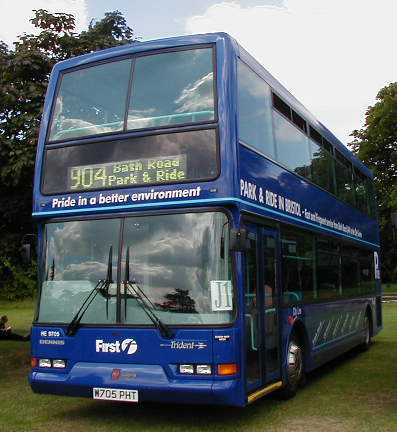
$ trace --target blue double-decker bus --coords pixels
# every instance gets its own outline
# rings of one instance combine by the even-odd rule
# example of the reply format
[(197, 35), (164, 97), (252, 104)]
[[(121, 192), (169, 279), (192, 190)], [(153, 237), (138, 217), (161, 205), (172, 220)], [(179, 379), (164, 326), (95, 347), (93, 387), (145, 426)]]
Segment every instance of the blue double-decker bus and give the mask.
[(156, 401), (244, 406), (275, 390), (285, 397), (293, 397), (308, 372), (357, 345), (367, 349), (382, 326), (378, 228), (371, 172), (228, 34), (218, 33), (171, 38), (122, 46), (66, 60), (54, 66), (47, 93), (38, 146), (34, 184), (34, 216), (39, 228), (39, 300), (32, 330), (32, 353), (31, 388), (36, 392), (130, 402)]

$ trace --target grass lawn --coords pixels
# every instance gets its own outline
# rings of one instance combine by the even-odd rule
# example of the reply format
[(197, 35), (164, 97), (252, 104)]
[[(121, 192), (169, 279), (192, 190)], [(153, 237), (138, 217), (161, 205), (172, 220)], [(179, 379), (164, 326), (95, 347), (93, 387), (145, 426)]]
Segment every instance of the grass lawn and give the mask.
[[(0, 341), (0, 432), (29, 431), (83, 432), (96, 431), (162, 431), (291, 431), (298, 432), (397, 431), (397, 303), (384, 305), (385, 327), (370, 350), (364, 353), (351, 353), (310, 375), (306, 386), (294, 399), (284, 402), (271, 397), (263, 399), (244, 409), (213, 407), (179, 406), (153, 404), (130, 406), (99, 402), (87, 399), (60, 397), (32, 394), (27, 382), (27, 375), (29, 368), (29, 343)], [(0, 315), (6, 313), (19, 333), (27, 332), (32, 315), (32, 302), (14, 303), (0, 302)]]
[(385, 283), (387, 284), (382, 284), (382, 286), (384, 294), (388, 294), (392, 293), (397, 294), (397, 283)]

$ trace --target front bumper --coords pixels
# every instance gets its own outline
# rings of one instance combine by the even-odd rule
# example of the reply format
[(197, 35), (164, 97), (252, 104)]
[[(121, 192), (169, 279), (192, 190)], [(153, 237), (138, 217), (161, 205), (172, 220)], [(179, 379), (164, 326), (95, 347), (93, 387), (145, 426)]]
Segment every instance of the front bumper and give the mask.
[[(92, 398), (92, 387), (131, 389), (139, 391), (139, 402), (152, 401), (167, 403), (205, 404), (213, 404), (239, 406), (244, 406), (245, 402), (242, 395), (240, 378), (226, 379), (212, 376), (207, 378), (176, 377), (169, 373), (160, 365), (117, 364), (109, 363), (91, 363), (81, 362), (76, 364), (68, 371), (47, 371), (33, 370), (29, 376), (29, 381), (34, 392), (39, 393), (85, 397)], [(112, 371), (117, 368), (121, 370), (120, 377), (116, 380), (112, 378)]]

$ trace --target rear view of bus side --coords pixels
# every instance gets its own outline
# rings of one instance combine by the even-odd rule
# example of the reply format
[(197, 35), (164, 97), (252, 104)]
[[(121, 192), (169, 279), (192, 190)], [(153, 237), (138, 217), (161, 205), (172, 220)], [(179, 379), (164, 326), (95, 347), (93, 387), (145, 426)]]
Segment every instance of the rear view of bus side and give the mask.
[(230, 36), (218, 33), (144, 42), (101, 51), (61, 62), (53, 70), (47, 94), (37, 152), (33, 212), (39, 231), (39, 300), (32, 333), (32, 368), (29, 379), (34, 392), (138, 403), (150, 401), (244, 406), (275, 390), (287, 397), (294, 395), (305, 373), (356, 346), (367, 348), (382, 326), (378, 230), (371, 172)]

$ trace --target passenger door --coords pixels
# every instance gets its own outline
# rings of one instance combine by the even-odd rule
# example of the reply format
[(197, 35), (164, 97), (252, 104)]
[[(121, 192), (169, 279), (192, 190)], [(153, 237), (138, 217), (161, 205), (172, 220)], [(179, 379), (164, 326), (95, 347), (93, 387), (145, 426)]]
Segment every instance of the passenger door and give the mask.
[(246, 391), (250, 393), (268, 383), (280, 378), (280, 348), (279, 319), (278, 314), (279, 310), (278, 281), (278, 235), (277, 231), (269, 230), (250, 225), (248, 237), (250, 246), (246, 252), (245, 261), (244, 306), (246, 359)]
[(258, 278), (259, 274), (258, 260), (259, 256), (258, 254), (257, 239), (258, 235), (256, 227), (251, 226), (248, 235), (249, 247), (246, 252), (245, 257), (244, 299), (245, 344), (246, 356), (246, 386), (247, 394), (261, 387), (263, 383), (262, 370), (263, 355), (261, 349), (262, 345), (261, 328), (261, 314)]
[(263, 308), (263, 315), (264, 327), (263, 331), (264, 339), (264, 370), (265, 382), (269, 382), (280, 377), (280, 345), (279, 322), (279, 306), (278, 265), (278, 232), (273, 230), (262, 229), (262, 261), (261, 265), (262, 271), (262, 283), (264, 299)]

